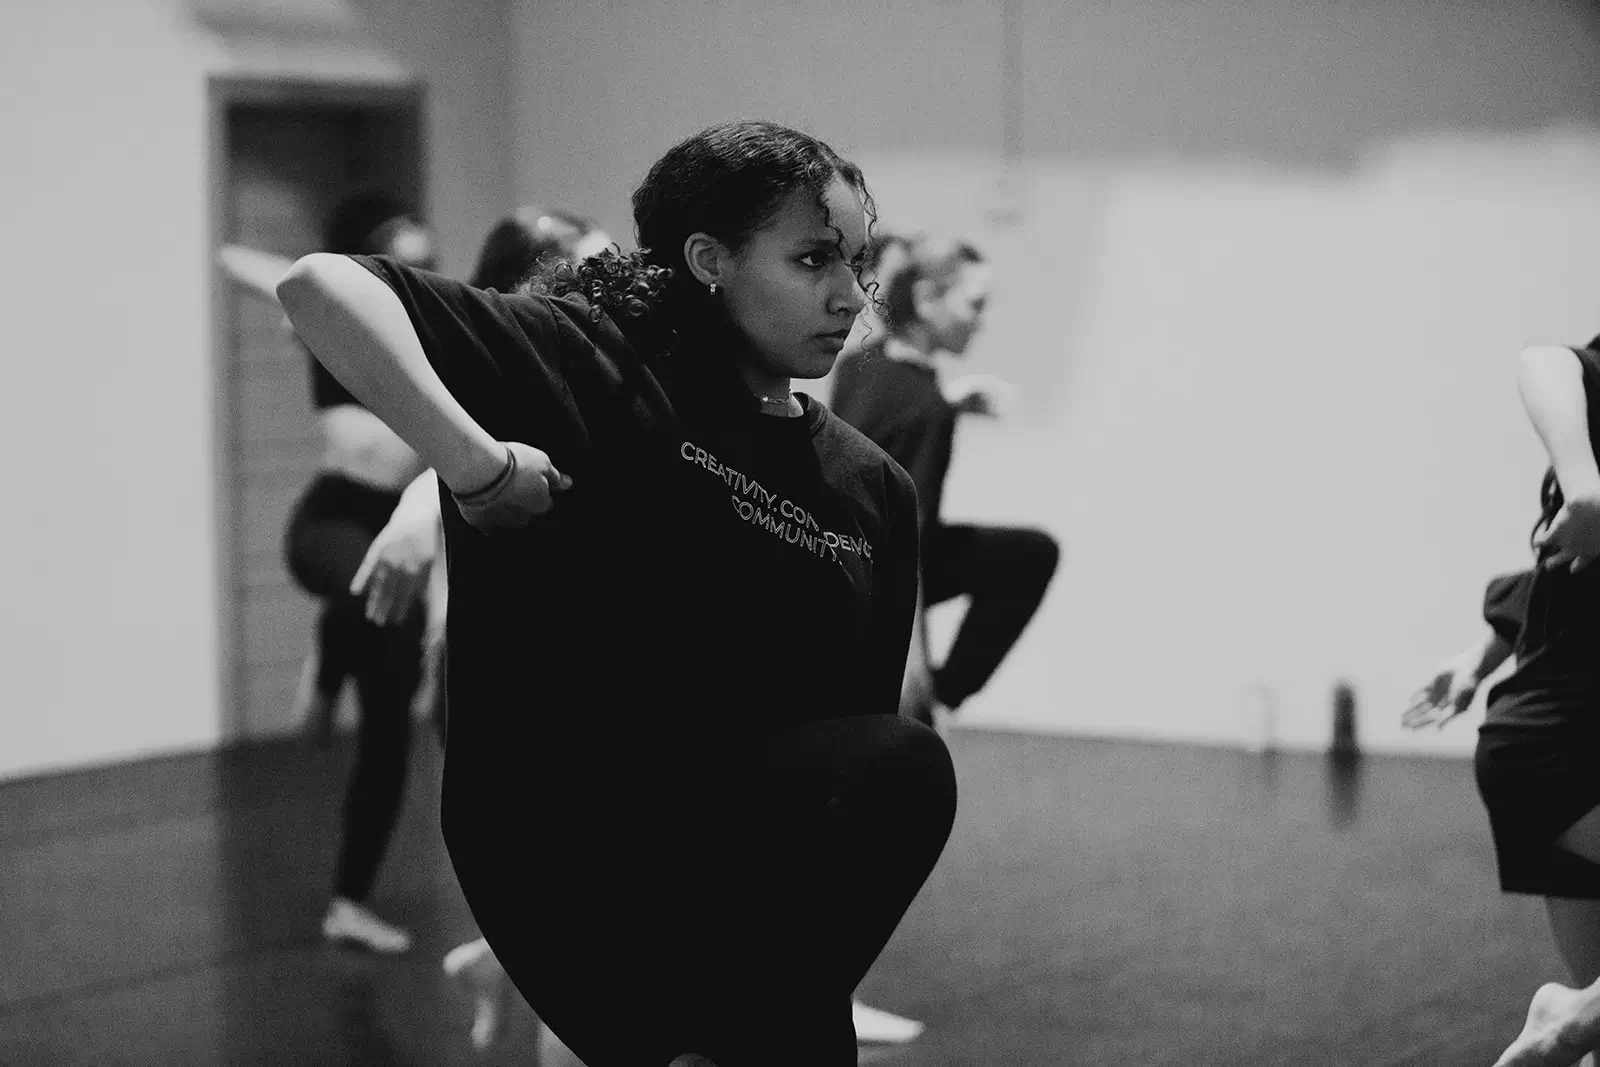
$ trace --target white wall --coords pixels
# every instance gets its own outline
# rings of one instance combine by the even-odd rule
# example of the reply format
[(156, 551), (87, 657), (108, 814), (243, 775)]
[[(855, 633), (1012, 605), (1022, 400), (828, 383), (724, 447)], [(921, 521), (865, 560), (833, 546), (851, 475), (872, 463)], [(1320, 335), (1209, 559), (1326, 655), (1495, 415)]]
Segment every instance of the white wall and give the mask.
[(499, 129), (506, 113), (505, 10), (501, 4), (360, 4), (371, 32), (359, 41), (247, 39), (202, 26), (180, 0), (12, 0), (0, 8), (0, 199), (6, 209), (6, 255), (0, 258), (0, 348), (5, 360), (0, 498), (8, 503), (1, 541), (11, 572), (0, 614), (0, 669), (7, 687), (0, 723), (0, 777), (212, 744), (220, 737), (217, 522), (210, 301), (207, 76), (230, 71), (333, 78), (425, 76), (432, 84), (429, 177), (449, 268), (461, 269), (487, 224), (508, 200), (508, 165)]
[(511, 73), (516, 61), (510, 29), (509, 0), (350, 0), (371, 37), (428, 86), (424, 150), (431, 219), (441, 238), (441, 270), (463, 277), (469, 274), (487, 230), (513, 208), (512, 105)]
[(675, 141), (710, 123), (735, 118), (767, 118), (807, 129), (847, 154), (898, 147), (919, 153), (995, 146), (1001, 82), (995, 49), (1000, 27), (999, 4), (993, 0), (912, 0), (867, 4), (842, 0), (748, 3), (713, 0), (556, 0), (536, 3), (520, 0), (514, 7), (519, 60), (516, 66), (516, 179), (519, 198), (565, 204), (598, 218), (620, 238), (633, 236), (629, 195), (658, 156)]
[[(1335, 680), (1356, 683), (1367, 747), (1460, 753), (1471, 747), (1472, 729), (1409, 738), (1395, 723), (1404, 700), (1435, 660), (1479, 635), (1478, 598), (1489, 574), (1521, 565), (1542, 456), (1517, 407), (1510, 357), (1526, 341), (1582, 341), (1600, 330), (1600, 263), (1584, 253), (1600, 232), (1600, 76), (1595, 12), (1579, 3), (1276, 2), (1023, 5), (1022, 161), (1009, 176), (1001, 168), (1003, 26), (1000, 0), (898, 0), (885, 4), (565, 1), (517, 6), (518, 198), (570, 203), (628, 234), (627, 195), (653, 159), (681, 135), (732, 116), (770, 116), (814, 131), (864, 164), (888, 226), (966, 231), (993, 255), (999, 288), (972, 366), (1007, 374), (1025, 388), (1024, 409), (1011, 425), (964, 428), (947, 498), (949, 516), (1038, 522), (1066, 543), (1066, 563), (1033, 629), (965, 718), (979, 724), (1230, 743), (1244, 735), (1250, 686), (1268, 686), (1285, 744), (1325, 744)], [(1003, 228), (985, 215), (1003, 191), (1022, 211), (1020, 226)]]
[(9, 248), (0, 261), (0, 350), (5, 353), (3, 498), (11, 504), (3, 545), (14, 572), (0, 618), (7, 700), (0, 724), (0, 776), (213, 743), (220, 728), (204, 86), (210, 72), (429, 81), (429, 180), (448, 270), (464, 270), (484, 229), (511, 201), (539, 199), (587, 210), (627, 235), (627, 193), (672, 140), (714, 120), (755, 114), (811, 128), (866, 165), (890, 226), (965, 229), (993, 253), (1000, 283), (990, 329), (971, 360), (1025, 386), (1025, 408), (1010, 427), (967, 426), (950, 487), (951, 515), (1040, 522), (1066, 542), (1068, 560), (1033, 630), (969, 715), (970, 722), (1216, 741), (1236, 737), (1242, 688), (1271, 685), (1288, 741), (1321, 744), (1333, 679), (1358, 683), (1368, 744), (1463, 751), (1470, 730), (1415, 741), (1398, 736), (1391, 714), (1431, 660), (1477, 634), (1476, 597), (1488, 572), (1517, 566), (1541, 462), (1516, 408), (1507, 360), (1523, 341), (1585, 339), (1595, 328), (1598, 120), (1594, 12), (1576, 3), (1271, 2), (1025, 5), (1020, 228), (998, 228), (982, 216), (1000, 184), (1003, 37), (1000, 0), (768, 0), (555, 0), (533, 3), (355, 0), (199, 0), (132, 0), (17, 0), (0, 6), (0, 179)]

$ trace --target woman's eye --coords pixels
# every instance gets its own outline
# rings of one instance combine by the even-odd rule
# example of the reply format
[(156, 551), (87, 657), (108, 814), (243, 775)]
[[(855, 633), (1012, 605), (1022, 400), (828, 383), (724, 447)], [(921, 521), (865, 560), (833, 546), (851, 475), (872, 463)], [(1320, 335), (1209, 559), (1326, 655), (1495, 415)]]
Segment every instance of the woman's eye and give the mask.
[(803, 265), (811, 268), (818, 269), (824, 266), (828, 255), (819, 251), (808, 253), (800, 257), (798, 261)]

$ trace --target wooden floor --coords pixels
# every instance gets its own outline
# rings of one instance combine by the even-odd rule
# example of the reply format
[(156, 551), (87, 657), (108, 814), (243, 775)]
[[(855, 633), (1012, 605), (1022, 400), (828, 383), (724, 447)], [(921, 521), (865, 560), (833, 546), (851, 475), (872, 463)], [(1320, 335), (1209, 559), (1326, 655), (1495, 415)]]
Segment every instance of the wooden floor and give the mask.
[[(926, 1035), (907, 1048), (864, 1050), (862, 1062), (891, 1067), (1118, 1065), (1487, 1065), (1518, 1029), (1527, 998), (1541, 980), (1561, 976), (1538, 901), (1500, 895), (1469, 763), (1447, 760), (1371, 759), (1344, 773), (1323, 759), (969, 731), (951, 740), (963, 788), (956, 829), (941, 864), (861, 990), (867, 1001), (927, 1021)], [(374, 900), (378, 910), (416, 931), (418, 948), (397, 961), (327, 947), (318, 938), (347, 746), (317, 753), (283, 743), (217, 755), (171, 759), (0, 786), (0, 1064), (535, 1064), (542, 1058), (536, 1025), (520, 1005), (500, 1050), (475, 1058), (467, 1046), (469, 1006), (438, 969), (442, 953), (474, 932), (444, 855), (435, 820), (439, 755), (419, 740), (407, 813)], [(544, 1040), (544, 1067), (568, 1067), (571, 1057)]]

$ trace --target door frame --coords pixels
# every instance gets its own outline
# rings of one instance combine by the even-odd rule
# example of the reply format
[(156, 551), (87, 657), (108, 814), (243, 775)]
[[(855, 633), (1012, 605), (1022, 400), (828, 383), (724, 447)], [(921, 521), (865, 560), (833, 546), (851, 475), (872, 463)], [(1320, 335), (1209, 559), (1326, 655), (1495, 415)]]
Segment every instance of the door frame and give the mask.
[(236, 452), (240, 417), (238, 365), (231, 307), (233, 283), (223, 272), (216, 258), (228, 231), (228, 192), (232, 178), (228, 139), (230, 110), (236, 106), (320, 107), (408, 113), (415, 129), (417, 209), (428, 217), (426, 90), (421, 82), (324, 81), (292, 76), (212, 75), (207, 84), (208, 205), (207, 276), (210, 280), (210, 340), (213, 392), (213, 484), (217, 540), (215, 607), (219, 636), (219, 747), (248, 742), (245, 699), (246, 636), (241, 601), (242, 530), (237, 481), (242, 464)]

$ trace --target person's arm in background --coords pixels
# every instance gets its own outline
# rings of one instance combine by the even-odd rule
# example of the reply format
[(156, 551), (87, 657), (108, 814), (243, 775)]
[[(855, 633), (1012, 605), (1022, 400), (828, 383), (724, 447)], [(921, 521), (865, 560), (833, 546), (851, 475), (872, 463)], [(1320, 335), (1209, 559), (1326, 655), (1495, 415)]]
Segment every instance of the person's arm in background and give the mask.
[(351, 582), (350, 593), (365, 597), (367, 618), (379, 626), (401, 622), (422, 601), (441, 550), (441, 513), (437, 477), (431, 469), (422, 473), (408, 485), (387, 522), (370, 545)]
[(1470, 707), (1482, 682), (1512, 655), (1513, 648), (1497, 633), (1490, 629), (1484, 638), (1436, 667), (1429, 681), (1416, 691), (1402, 717), (1402, 726), (1414, 730), (1430, 725), (1444, 726)]
[(1499, 668), (1513, 654), (1513, 646), (1499, 634), (1495, 634), (1477, 650), (1476, 659), (1471, 668), (1472, 676), (1479, 685)]
[(1514, 654), (1514, 644), (1526, 613), (1535, 573), (1530, 570), (1495, 577), (1485, 589), (1483, 615), (1490, 628), (1484, 638), (1436, 667), (1430, 681), (1413, 694), (1412, 701), (1402, 717), (1402, 724), (1410, 730), (1429, 725), (1443, 726), (1470, 707), (1481, 684)]
[(293, 266), (293, 261), (285, 257), (240, 245), (228, 244), (219, 249), (219, 259), (226, 272), (232, 280), (274, 303), (278, 303), (276, 288)]

